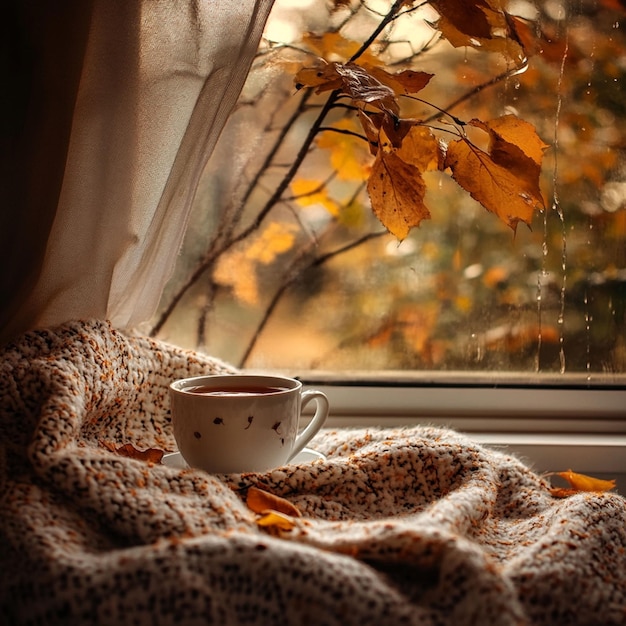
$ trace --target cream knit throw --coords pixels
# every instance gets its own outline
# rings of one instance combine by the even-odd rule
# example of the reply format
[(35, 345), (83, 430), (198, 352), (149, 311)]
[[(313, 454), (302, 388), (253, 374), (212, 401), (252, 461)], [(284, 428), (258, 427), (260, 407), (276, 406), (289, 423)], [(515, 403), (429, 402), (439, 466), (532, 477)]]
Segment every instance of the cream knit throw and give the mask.
[[(323, 626), (414, 625), (626, 624), (626, 503), (614, 493), (576, 495), (563, 499), (551, 498), (545, 482), (514, 458), (484, 448), (455, 432), (426, 428), (322, 432), (312, 445), (328, 459), (280, 468), (267, 473), (220, 477), (121, 457), (106, 447), (131, 443), (138, 448), (175, 449), (168, 413), (167, 386), (171, 380), (194, 374), (234, 371), (219, 361), (144, 338), (121, 334), (103, 322), (84, 322), (27, 334), (2, 352), (0, 386), (0, 624), (139, 624)], [(257, 515), (245, 506), (245, 491), (252, 484), (290, 500), (303, 513), (293, 529), (271, 534), (256, 524)]]

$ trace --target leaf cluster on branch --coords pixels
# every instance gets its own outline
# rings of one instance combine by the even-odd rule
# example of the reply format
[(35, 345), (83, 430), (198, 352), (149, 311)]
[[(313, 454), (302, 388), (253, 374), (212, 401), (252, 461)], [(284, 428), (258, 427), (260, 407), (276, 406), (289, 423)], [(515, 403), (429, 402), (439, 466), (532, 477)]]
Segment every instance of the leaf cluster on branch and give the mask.
[[(533, 126), (511, 114), (485, 121), (475, 119), (465, 122), (448, 112), (439, 109), (438, 137), (428, 120), (402, 116), (402, 100), (416, 98), (434, 76), (430, 73), (408, 69), (394, 73), (370, 62), (358, 63), (359, 52), (350, 61), (342, 63), (319, 58), (315, 66), (302, 68), (295, 77), (296, 88), (312, 88), (316, 94), (331, 91), (329, 101), (334, 104), (345, 98), (357, 113), (364, 137), (374, 158), (367, 180), (367, 188), (373, 212), (387, 229), (400, 240), (405, 239), (411, 229), (430, 217), (430, 212), (425, 203), (426, 185), (422, 175), (432, 169), (450, 172), (455, 181), (477, 201), (515, 231), (519, 221), (530, 225), (535, 211), (546, 207), (539, 185), (543, 155), (547, 145), (541, 140)], [(506, 13), (505, 3), (500, 0), (479, 0), (475, 2), (460, 0), (434, 0), (430, 2), (441, 16), (437, 26), (445, 38), (454, 46), (470, 46), (480, 50), (502, 53), (516, 72), (526, 63), (526, 53), (517, 32), (522, 22)], [(471, 140), (466, 131), (467, 126), (479, 129), (489, 138), (486, 150)], [(397, 19), (401, 9), (408, 12), (419, 0), (404, 0), (395, 4), (389, 14)], [(456, 138), (450, 141), (443, 138), (445, 134)]]

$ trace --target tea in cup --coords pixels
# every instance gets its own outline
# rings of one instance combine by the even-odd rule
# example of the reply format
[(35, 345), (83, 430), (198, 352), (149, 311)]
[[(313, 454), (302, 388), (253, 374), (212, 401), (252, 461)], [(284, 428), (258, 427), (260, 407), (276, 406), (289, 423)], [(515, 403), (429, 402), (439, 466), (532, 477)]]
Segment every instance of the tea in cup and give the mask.
[[(319, 390), (303, 390), (301, 381), (281, 376), (231, 374), (203, 376), (177, 380), (170, 385), (171, 412), (174, 435), (181, 454), (188, 465), (213, 473), (234, 473), (264, 471), (287, 463), (299, 453), (321, 428), (327, 419), (329, 406), (326, 396)], [(316, 411), (308, 425), (299, 433), (302, 409), (312, 401), (316, 401)]]

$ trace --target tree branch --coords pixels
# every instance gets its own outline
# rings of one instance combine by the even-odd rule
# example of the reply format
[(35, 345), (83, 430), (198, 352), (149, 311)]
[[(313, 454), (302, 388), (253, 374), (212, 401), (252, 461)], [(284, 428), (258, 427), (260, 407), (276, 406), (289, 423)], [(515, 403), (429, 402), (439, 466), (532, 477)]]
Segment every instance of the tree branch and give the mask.
[(262, 333), (266, 327), (282, 297), (289, 287), (295, 283), (306, 271), (322, 265), (330, 260), (355, 248), (373, 239), (389, 234), (387, 230), (369, 233), (335, 250), (315, 258), (313, 261), (294, 271), (280, 287), (275, 293), (271, 301), (266, 309), (260, 322), (253, 336), (239, 362), (239, 367), (243, 368), (248, 360)]

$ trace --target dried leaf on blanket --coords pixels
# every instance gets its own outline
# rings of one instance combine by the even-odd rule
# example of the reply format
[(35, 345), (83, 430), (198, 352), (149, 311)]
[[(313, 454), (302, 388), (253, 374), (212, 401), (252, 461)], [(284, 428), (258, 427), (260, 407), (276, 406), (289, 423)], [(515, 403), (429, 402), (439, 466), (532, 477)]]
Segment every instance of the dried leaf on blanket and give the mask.
[(566, 497), (581, 492), (603, 492), (611, 490), (616, 487), (616, 482), (614, 479), (608, 480), (601, 479), (574, 472), (570, 469), (564, 472), (553, 472), (546, 474), (546, 476), (555, 475), (560, 477), (566, 481), (570, 486), (570, 488), (554, 487), (549, 490), (554, 497)]
[(284, 498), (279, 497), (264, 490), (254, 487), (250, 487), (247, 492), (246, 501), (248, 507), (254, 512), (262, 514), (269, 510), (271, 510), (293, 517), (300, 517), (301, 515), (297, 507)]
[(108, 449), (122, 456), (139, 460), (151, 463), (160, 463), (164, 455), (164, 451), (156, 448), (148, 448), (144, 450), (139, 450), (129, 443), (117, 447), (109, 442), (103, 442), (102, 445)]
[(256, 522), (259, 527), (268, 529), (270, 531), (290, 531), (294, 529), (296, 525), (294, 518), (275, 510), (266, 510), (257, 520)]

